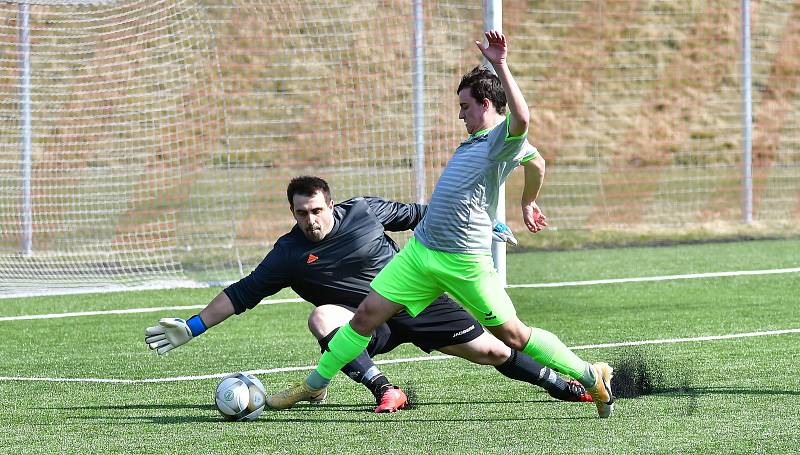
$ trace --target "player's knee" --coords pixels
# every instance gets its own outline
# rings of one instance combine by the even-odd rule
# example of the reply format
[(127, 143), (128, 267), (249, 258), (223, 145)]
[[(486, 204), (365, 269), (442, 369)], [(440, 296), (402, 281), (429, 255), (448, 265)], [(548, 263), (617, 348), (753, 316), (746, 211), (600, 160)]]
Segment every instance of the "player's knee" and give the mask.
[(476, 352), (466, 354), (466, 355), (461, 356), (475, 363), (485, 365), (491, 365), (495, 366), (503, 364), (509, 358), (511, 351), (508, 347), (501, 343), (501, 346), (495, 347), (485, 347)]
[(507, 346), (518, 351), (523, 351), (530, 337), (531, 329), (520, 321), (516, 320), (504, 324), (500, 326), (488, 327), (491, 332)]
[(524, 350), (528, 340), (528, 336), (524, 336), (518, 333), (511, 333), (508, 337), (505, 344), (509, 347), (515, 350), (520, 351)]
[(486, 360), (485, 364), (498, 366), (502, 364), (507, 361), (511, 354), (511, 349), (507, 346), (503, 345), (503, 346), (492, 347), (485, 355)]
[(360, 334), (365, 336), (374, 332), (380, 325), (388, 320), (399, 310), (399, 306), (377, 295), (373, 299), (373, 293), (359, 305), (358, 309), (350, 322), (351, 327)]
[(353, 314), (343, 308), (332, 305), (322, 305), (314, 309), (309, 316), (308, 321), (308, 327), (310, 331), (317, 339), (321, 339), (335, 329), (347, 323)]
[(307, 322), (309, 331), (318, 339), (324, 337), (329, 331), (325, 330), (324, 318), (320, 311), (316, 311), (320, 308), (315, 308), (311, 313), (308, 318)]

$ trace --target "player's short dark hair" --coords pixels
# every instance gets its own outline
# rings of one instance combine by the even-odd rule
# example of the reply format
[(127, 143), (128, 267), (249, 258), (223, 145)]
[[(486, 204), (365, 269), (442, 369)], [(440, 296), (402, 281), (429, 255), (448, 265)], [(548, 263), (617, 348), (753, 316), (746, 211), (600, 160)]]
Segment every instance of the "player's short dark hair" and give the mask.
[(470, 88), (472, 96), (480, 103), (485, 99), (489, 99), (493, 104), (498, 114), (504, 114), (507, 102), (507, 98), (505, 92), (499, 79), (494, 73), (487, 69), (480, 66), (479, 65), (463, 76), (456, 92), (458, 95), (464, 88)]
[(297, 194), (304, 196), (310, 197), (318, 192), (322, 192), (328, 204), (331, 200), (330, 189), (328, 183), (322, 178), (314, 176), (298, 176), (291, 180), (287, 188), (287, 196), (290, 206), (293, 207), (293, 197)]

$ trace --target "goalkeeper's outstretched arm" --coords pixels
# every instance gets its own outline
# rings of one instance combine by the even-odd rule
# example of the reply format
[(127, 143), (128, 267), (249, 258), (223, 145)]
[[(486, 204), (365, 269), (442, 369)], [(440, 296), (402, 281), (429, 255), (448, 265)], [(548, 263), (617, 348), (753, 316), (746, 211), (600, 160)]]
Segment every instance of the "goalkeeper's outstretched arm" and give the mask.
[(234, 314), (234, 307), (228, 295), (224, 292), (220, 292), (204, 309), (200, 311), (199, 316), (207, 328), (212, 327), (222, 322)]

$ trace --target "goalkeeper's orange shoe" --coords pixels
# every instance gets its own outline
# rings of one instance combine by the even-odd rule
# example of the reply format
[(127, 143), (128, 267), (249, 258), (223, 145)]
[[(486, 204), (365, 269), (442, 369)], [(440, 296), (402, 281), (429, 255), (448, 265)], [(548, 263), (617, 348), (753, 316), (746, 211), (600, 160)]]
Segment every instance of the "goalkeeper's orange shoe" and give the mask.
[(613, 368), (606, 363), (599, 362), (591, 365), (595, 378), (595, 385), (587, 388), (596, 405), (599, 417), (604, 418), (610, 417), (613, 413), (614, 407), (614, 399), (610, 385), (613, 374)]
[(288, 389), (277, 393), (267, 398), (267, 404), (270, 408), (277, 409), (288, 409), (301, 401), (308, 401), (312, 404), (318, 405), (324, 403), (327, 396), (327, 388), (317, 389), (311, 389), (304, 380), (299, 383), (294, 385)]
[(406, 394), (398, 387), (392, 386), (385, 389), (378, 405), (374, 410), (375, 413), (394, 412), (405, 407), (408, 401)]

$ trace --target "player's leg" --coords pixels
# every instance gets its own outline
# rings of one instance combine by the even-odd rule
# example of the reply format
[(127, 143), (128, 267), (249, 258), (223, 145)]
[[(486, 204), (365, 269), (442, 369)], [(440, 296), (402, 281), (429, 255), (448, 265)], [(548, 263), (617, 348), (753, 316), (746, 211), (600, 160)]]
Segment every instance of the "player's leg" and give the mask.
[[(359, 306), (351, 321), (340, 328), (328, 344), (329, 350), (323, 353), (316, 369), (300, 383), (267, 399), (268, 404), (274, 408), (287, 409), (311, 394), (318, 393), (325, 388), (336, 373), (345, 365), (357, 357), (367, 346), (374, 330), (403, 308), (415, 316), (443, 292), (423, 272), (426, 262), (425, 258), (418, 256), (413, 248), (408, 247), (416, 242), (410, 242), (407, 246), (390, 261), (381, 271), (371, 283), (373, 290)], [(417, 284), (412, 292), (408, 291), (408, 282)]]
[(600, 417), (609, 417), (613, 412), (614, 399), (610, 385), (613, 369), (607, 364), (602, 362), (591, 364), (582, 360), (573, 352), (555, 335), (543, 329), (529, 327), (515, 317), (501, 325), (486, 327), (500, 339), (517, 345), (527, 332), (529, 334), (523, 350), (527, 354), (540, 362), (568, 375), (576, 379), (586, 387), (596, 405)]
[(582, 378), (588, 374), (587, 382), (592, 376), (590, 365), (583, 361), (565, 346), (558, 338), (546, 331), (539, 329), (532, 329), (519, 320), (516, 311), (495, 270), (490, 256), (484, 256), (436, 252), (437, 262), (437, 271), (448, 292), (459, 302), (484, 326), (510, 348), (524, 352), (543, 364), (582, 382)]
[(593, 380), (590, 365), (575, 354), (557, 337), (551, 333), (542, 329), (529, 327), (514, 315), (507, 321), (499, 325), (487, 326), (488, 330), (510, 347), (524, 352), (546, 365), (550, 366), (556, 370), (580, 381), (588, 374), (587, 381)]
[[(351, 379), (364, 385), (375, 397), (376, 403), (380, 404), (385, 393), (389, 390), (395, 388), (381, 370), (375, 364), (371, 358), (376, 352), (380, 352), (391, 336), (390, 329), (384, 324), (376, 330), (368, 347), (352, 361), (345, 365), (341, 370)], [(323, 305), (314, 309), (308, 319), (308, 327), (319, 343), (323, 353), (328, 350), (328, 344), (340, 327), (349, 322), (353, 317), (354, 309), (337, 305)], [(391, 394), (397, 395), (396, 391)]]
[(434, 252), (433, 262), (437, 267), (437, 275), (447, 291), (476, 317), (478, 321), (509, 347), (523, 352), (539, 362), (577, 380), (586, 387), (592, 396), (601, 417), (609, 417), (613, 411), (613, 398), (610, 387), (612, 369), (605, 363), (591, 364), (582, 360), (565, 345), (557, 336), (543, 329), (529, 327), (518, 319), (513, 305), (504, 288), (495, 270), (490, 256), (471, 255)]
[(336, 371), (332, 369), (344, 360), (348, 361), (356, 356), (355, 350), (360, 346), (366, 346), (370, 334), (381, 324), (386, 322), (402, 309), (412, 316), (419, 314), (436, 298), (443, 293), (441, 288), (426, 272), (428, 261), (425, 255), (429, 252), (412, 238), (406, 246), (376, 275), (371, 284), (373, 290), (359, 306), (351, 321), (340, 329), (329, 345), (330, 351), (323, 354), (318, 367), (306, 380), (311, 387), (327, 383)]
[(552, 370), (536, 361), (526, 354), (510, 348), (488, 332), (484, 332), (477, 338), (469, 342), (441, 347), (437, 350), (447, 354), (463, 358), (474, 363), (490, 365), (494, 366), (498, 372), (511, 379), (529, 383), (541, 387), (553, 398), (564, 401), (577, 402), (589, 402), (593, 399), (582, 384), (574, 380), (566, 381)]
[(478, 321), (447, 295), (442, 295), (415, 317), (411, 318), (404, 312), (399, 313), (388, 322), (393, 334), (393, 339), (399, 342), (411, 342), (424, 351), (429, 353), (434, 350), (462, 358), (477, 364), (491, 365), (508, 378), (525, 382), (542, 387), (554, 398), (566, 401), (591, 401), (584, 387), (575, 381), (567, 382), (549, 368), (537, 362), (525, 354), (512, 349), (482, 328)]
[[(328, 349), (322, 355), (316, 369), (302, 381), (285, 390), (277, 393), (267, 398), (267, 404), (274, 409), (287, 409), (301, 401), (310, 401), (316, 396), (324, 394), (331, 380), (339, 370), (359, 356), (367, 347), (371, 339), (371, 334), (402, 307), (384, 298), (373, 291), (365, 299), (360, 305), (350, 322), (339, 328), (336, 333), (328, 343)], [(354, 322), (366, 336), (353, 329)]]

